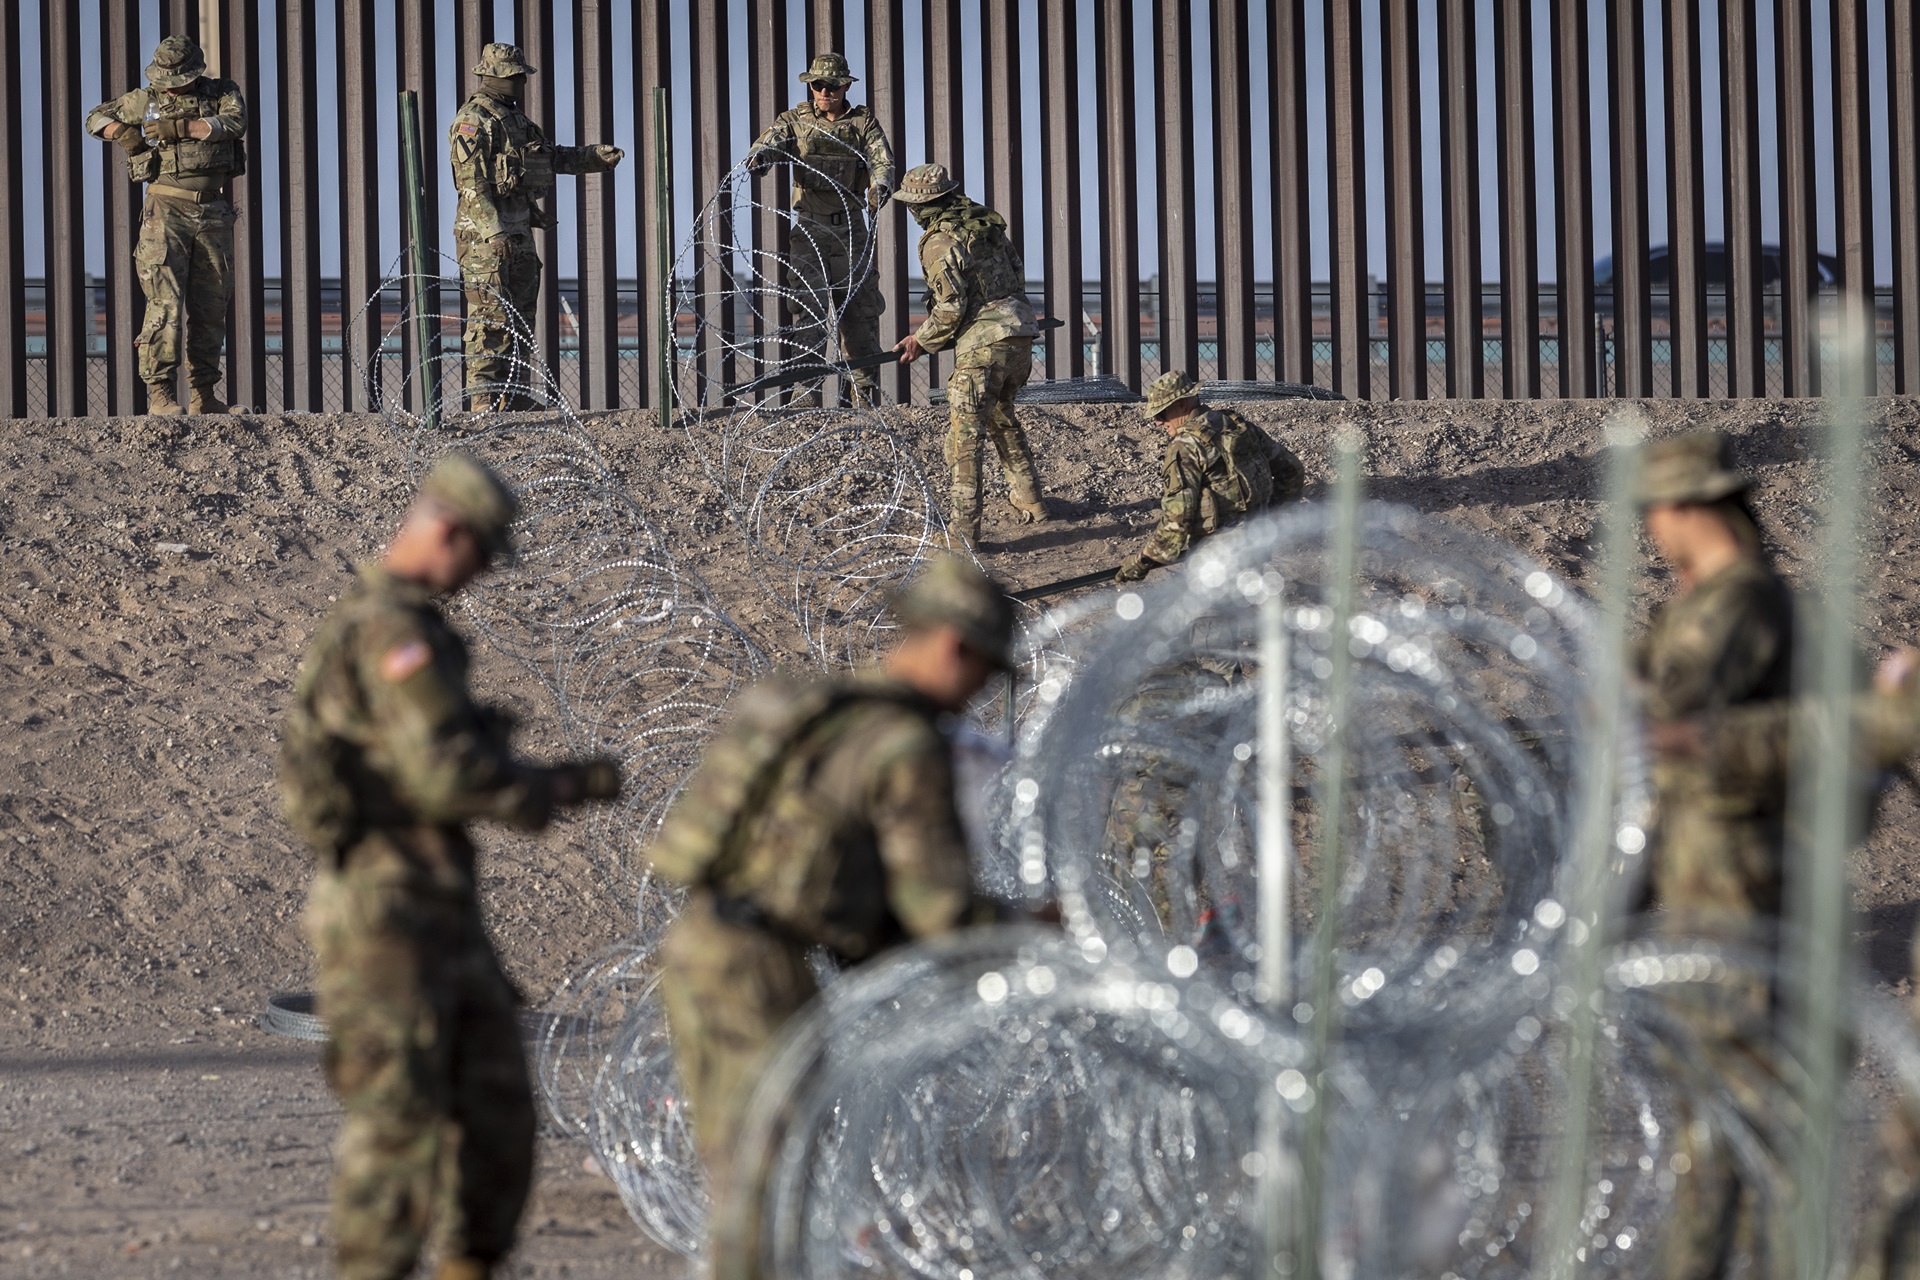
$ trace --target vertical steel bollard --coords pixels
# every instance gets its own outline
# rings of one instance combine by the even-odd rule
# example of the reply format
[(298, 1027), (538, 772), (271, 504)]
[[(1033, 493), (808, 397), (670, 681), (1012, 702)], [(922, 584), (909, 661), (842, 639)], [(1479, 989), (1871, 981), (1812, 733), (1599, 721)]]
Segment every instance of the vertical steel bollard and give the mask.
[(416, 360), (415, 375), (425, 428), (430, 432), (438, 431), (440, 415), (436, 350), (437, 277), (430, 273), (424, 198), (424, 177), (417, 91), (411, 89), (400, 92), (399, 114), (410, 270), (413, 276), (411, 299), (414, 310)]
[(1565, 904), (1569, 920), (1564, 981), (1553, 994), (1567, 1021), (1565, 1127), (1547, 1209), (1542, 1274), (1548, 1280), (1568, 1280), (1577, 1273), (1589, 1153), (1590, 1103), (1593, 1088), (1598, 1017), (1594, 1004), (1603, 976), (1602, 962), (1610, 934), (1608, 877), (1616, 835), (1614, 824), (1625, 675), (1628, 604), (1639, 549), (1633, 495), (1644, 423), (1637, 408), (1624, 408), (1610, 417), (1605, 431), (1609, 452), (1601, 535), (1599, 592), (1591, 685), (1595, 713), (1584, 772), (1587, 787), (1576, 827), (1574, 901)]
[(658, 345), (658, 377), (660, 421), (663, 427), (669, 422), (676, 388), (673, 376), (676, 308), (672, 239), (670, 131), (668, 124), (668, 100), (666, 86), (655, 86), (653, 100), (654, 112), (656, 207), (655, 250), (664, 296), (656, 301), (662, 308)]

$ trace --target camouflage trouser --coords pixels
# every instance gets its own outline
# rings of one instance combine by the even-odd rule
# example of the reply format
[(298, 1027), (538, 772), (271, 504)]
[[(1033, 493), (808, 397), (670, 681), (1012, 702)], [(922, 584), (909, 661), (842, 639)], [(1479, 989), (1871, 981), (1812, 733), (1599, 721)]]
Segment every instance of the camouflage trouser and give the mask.
[(1014, 505), (1031, 514), (1040, 515), (1042, 496), (1028, 444), (1014, 413), (1015, 395), (1028, 380), (1032, 367), (1032, 338), (1013, 338), (975, 347), (958, 355), (946, 388), (951, 422), (944, 456), (951, 470), (950, 517), (954, 530), (977, 542), (981, 508), (980, 475), (980, 438), (984, 432), (992, 441), (1008, 483)]
[[(791, 266), (798, 290), (795, 342), (800, 347), (825, 352), (824, 320), (830, 306), (840, 308), (839, 340), (844, 359), (855, 360), (879, 353), (878, 321), (885, 308), (870, 258), (866, 226), (856, 209), (838, 215), (845, 224), (802, 215), (796, 222), (789, 236)], [(878, 388), (874, 369), (855, 370), (851, 377), (856, 395), (864, 403), (874, 403)], [(809, 392), (803, 390), (796, 395), (819, 405), (821, 392), (816, 384)], [(856, 270), (861, 271), (858, 284), (848, 288)]]
[(515, 366), (538, 358), (525, 342), (532, 329), (538, 301), (542, 270), (531, 231), (520, 230), (486, 240), (463, 240), (459, 245), (459, 263), (465, 287), (467, 317), (463, 335), (466, 387), (470, 395), (478, 395), (491, 388), (510, 397), (525, 396), (527, 383), (524, 371)]
[(170, 382), (181, 362), (183, 322), (186, 327), (186, 356), (190, 383), (208, 389), (219, 380), (233, 280), (233, 229), (238, 213), (224, 198), (200, 205), (186, 199), (148, 193), (135, 252), (137, 276), (147, 302), (143, 326), (137, 340), (139, 377), (148, 384)]
[(746, 1109), (781, 1031), (817, 993), (803, 950), (777, 937), (718, 921), (706, 900), (696, 897), (674, 926), (664, 946), (660, 990), (668, 1018), (678, 1072), (691, 1113), (696, 1146), (707, 1169), (716, 1222), (734, 1222), (746, 1228), (714, 1233), (708, 1253), (711, 1280), (743, 1280), (758, 1273), (758, 1250), (751, 1229), (759, 1217), (750, 1204), (733, 1213), (722, 1208), (742, 1196), (757, 1201), (764, 1178), (759, 1160), (752, 1168), (736, 1168), (736, 1146)]
[(1911, 1099), (1886, 1118), (1880, 1126), (1864, 1225), (1852, 1280), (1920, 1280), (1920, 1118)]
[(531, 1183), (535, 1122), (528, 1074), (519, 1043), (514, 991), (497, 965), (472, 900), (436, 898), (350, 870), (318, 876), (310, 898), (306, 925), (317, 956), (319, 1011), (330, 1026), (325, 1058), (326, 1078), (347, 1112), (336, 1153), (333, 1206), (337, 1274), (347, 1280), (395, 1280), (410, 1273), (432, 1231), (442, 1256), (492, 1263), (508, 1254)]

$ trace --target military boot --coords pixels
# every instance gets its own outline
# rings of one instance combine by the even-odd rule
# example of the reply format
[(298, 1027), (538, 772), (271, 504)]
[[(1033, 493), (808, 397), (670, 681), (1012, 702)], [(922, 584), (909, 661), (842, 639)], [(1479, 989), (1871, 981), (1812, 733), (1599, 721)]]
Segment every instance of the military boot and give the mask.
[(1022, 523), (1037, 523), (1046, 522), (1051, 516), (1044, 497), (1037, 494), (1029, 495), (1014, 494), (1010, 498), (1011, 503), (1019, 514)]
[(147, 384), (147, 393), (149, 404), (147, 412), (155, 416), (174, 416), (182, 413), (182, 407), (175, 398), (172, 381), (156, 382)]
[(227, 403), (220, 399), (211, 384), (197, 384), (192, 387), (188, 406), (189, 412), (196, 414), (226, 414), (229, 410)]

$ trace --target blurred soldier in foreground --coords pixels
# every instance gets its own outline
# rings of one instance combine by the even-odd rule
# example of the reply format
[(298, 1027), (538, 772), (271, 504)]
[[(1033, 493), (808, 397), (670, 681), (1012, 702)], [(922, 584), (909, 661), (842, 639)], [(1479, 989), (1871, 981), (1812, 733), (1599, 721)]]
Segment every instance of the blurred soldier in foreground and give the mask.
[(435, 466), (380, 563), (365, 565), (311, 644), (282, 733), (281, 790), (289, 820), (321, 856), (305, 922), (318, 962), (319, 1011), (329, 1022), (325, 1075), (348, 1113), (336, 1153), (333, 1210), (337, 1273), (349, 1280), (388, 1280), (410, 1274), (431, 1228), (440, 1252), (440, 1280), (480, 1280), (509, 1253), (531, 1179), (535, 1118), (515, 1015), (517, 995), (489, 945), (475, 889), (475, 849), (464, 828), (471, 819), (492, 819), (537, 831), (558, 807), (618, 796), (619, 770), (606, 760), (537, 768), (509, 751), (510, 719), (470, 697), (466, 646), (445, 620), (435, 597), (457, 592), (507, 550), (516, 500), (495, 475), (469, 455), (454, 452)]
[(138, 374), (147, 387), (149, 412), (161, 416), (182, 412), (174, 392), (184, 323), (191, 412), (223, 413), (228, 410), (214, 389), (220, 377), (233, 272), (233, 228), (237, 214), (227, 195), (229, 180), (246, 172), (247, 106), (235, 82), (205, 76), (206, 62), (198, 45), (184, 36), (162, 39), (147, 70), (149, 84), (93, 109), (85, 120), (89, 134), (117, 143), (126, 153), (129, 180), (148, 184), (135, 258), (138, 279), (148, 304), (138, 340)]
[[(877, 213), (890, 197), (896, 179), (892, 146), (869, 108), (848, 103), (848, 89), (856, 80), (842, 54), (821, 54), (799, 78), (809, 89), (809, 99), (780, 114), (751, 147), (745, 161), (755, 175), (781, 162), (790, 164), (795, 221), (789, 240), (790, 261), (801, 287), (813, 295), (813, 306), (839, 308), (842, 356), (852, 361), (879, 353), (878, 320), (884, 308), (872, 262), (868, 219), (857, 201)], [(852, 372), (856, 404), (878, 403), (878, 387), (873, 369)], [(798, 345), (824, 353), (825, 331), (815, 325), (795, 335)], [(820, 404), (819, 386), (814, 387), (811, 402)]]
[[(515, 326), (530, 326), (536, 310), (542, 269), (531, 232), (553, 225), (552, 215), (537, 202), (554, 194), (554, 174), (590, 174), (613, 170), (625, 153), (613, 145), (554, 146), (520, 107), (526, 77), (535, 73), (515, 44), (493, 43), (484, 47), (481, 62), (471, 69), (480, 86), (455, 115), (448, 134), (453, 176), (459, 192), (454, 232), (459, 264), (466, 289), (467, 319), (464, 335), (465, 381), (470, 408), (527, 409), (537, 407), (515, 365)], [(516, 354), (521, 362), (538, 358), (524, 349)]]
[(1170, 439), (1162, 460), (1163, 487), (1160, 522), (1142, 550), (1123, 564), (1115, 576), (1121, 583), (1142, 580), (1153, 569), (1181, 559), (1196, 542), (1272, 506), (1300, 499), (1304, 486), (1305, 468), (1291, 451), (1233, 409), (1211, 408), (1200, 401), (1198, 388), (1186, 374), (1170, 370), (1148, 387), (1145, 412), (1165, 429)]
[(1004, 217), (965, 196), (943, 166), (929, 163), (909, 171), (898, 194), (924, 232), (918, 250), (927, 287), (928, 315), (919, 328), (895, 346), (905, 364), (925, 353), (954, 348), (954, 366), (946, 387), (951, 419), (945, 457), (951, 469), (950, 527), (971, 545), (978, 545), (981, 512), (980, 439), (983, 432), (991, 439), (1009, 484), (1012, 504), (1024, 522), (1044, 521), (1049, 516), (1026, 439), (1014, 414), (1015, 395), (1031, 375), (1033, 342), (1039, 331), (1026, 292), (1023, 260), (1008, 236)]
[[(1772, 984), (1758, 977), (1684, 989), (1668, 1010), (1675, 1031), (1657, 1051), (1665, 1072), (1688, 1082), (1675, 1131), (1671, 1223), (1661, 1239), (1656, 1274), (1663, 1280), (1717, 1280), (1748, 1264), (1756, 1276), (1786, 1276), (1794, 1264), (1790, 1236), (1788, 1156), (1800, 1118), (1793, 1089), (1782, 1076)], [(1794, 604), (1789, 590), (1772, 568), (1745, 497), (1748, 482), (1729, 467), (1720, 435), (1703, 430), (1656, 442), (1645, 449), (1638, 494), (1649, 539), (1678, 579), (1675, 596), (1657, 609), (1634, 658), (1651, 734), (1657, 741), (1674, 722), (1772, 704), (1790, 694)], [(1658, 812), (1649, 852), (1654, 927), (1670, 935), (1773, 945), (1780, 912), (1785, 838), (1783, 792), (1765, 795), (1723, 785), (1705, 762), (1668, 753), (1657, 756), (1653, 768)], [(1702, 1100), (1717, 1093), (1753, 1141), (1743, 1158), (1718, 1110)], [(1752, 1159), (1762, 1159), (1782, 1173), (1779, 1178), (1757, 1175)]]
[[(690, 891), (687, 907), (664, 942), (661, 990), (698, 1148), (709, 1173), (718, 1224), (729, 1196), (753, 1197), (754, 1172), (734, 1166), (736, 1142), (746, 1106), (781, 1030), (817, 992), (806, 952), (821, 946), (843, 963), (862, 963), (892, 946), (1000, 917), (998, 905), (976, 895), (954, 795), (952, 751), (937, 721), (961, 710), (1008, 661), (1014, 611), (1000, 588), (964, 560), (938, 560), (895, 601), (906, 637), (876, 670), (801, 685), (775, 679), (750, 691), (670, 815), (652, 851), (653, 868)], [(716, 1278), (753, 1275), (758, 1256), (752, 1244), (717, 1231), (709, 1256)]]
[[(1635, 657), (1648, 719), (1655, 725), (1788, 696), (1792, 670), (1793, 602), (1789, 589), (1774, 571), (1745, 498), (1747, 481), (1728, 467), (1722, 439), (1703, 430), (1656, 442), (1645, 450), (1640, 495), (1648, 537), (1678, 579), (1675, 596), (1657, 609)], [(1696, 762), (1668, 758), (1654, 764), (1658, 817), (1649, 863), (1653, 894), (1671, 933), (1743, 935), (1777, 918), (1780, 909), (1784, 797), (1730, 794), (1718, 790), (1705, 769)]]

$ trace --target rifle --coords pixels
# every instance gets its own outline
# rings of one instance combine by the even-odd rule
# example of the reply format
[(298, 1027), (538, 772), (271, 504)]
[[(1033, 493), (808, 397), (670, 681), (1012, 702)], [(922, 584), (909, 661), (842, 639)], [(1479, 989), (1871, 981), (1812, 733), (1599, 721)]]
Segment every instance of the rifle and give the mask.
[(1077, 589), (1111, 582), (1119, 567), (1118, 566), (1105, 569), (1054, 582), (1017, 590), (1009, 593), (1010, 598), (1016, 601), (1031, 601)]
[[(837, 363), (815, 362), (775, 371), (745, 383), (723, 388), (722, 396), (729, 399), (819, 379), (838, 373), (877, 368), (898, 361), (899, 352), (890, 350), (854, 360)], [(1065, 322), (1055, 317), (1037, 321), (1037, 328), (1043, 331), (1063, 327)]]

